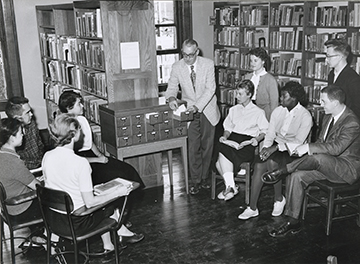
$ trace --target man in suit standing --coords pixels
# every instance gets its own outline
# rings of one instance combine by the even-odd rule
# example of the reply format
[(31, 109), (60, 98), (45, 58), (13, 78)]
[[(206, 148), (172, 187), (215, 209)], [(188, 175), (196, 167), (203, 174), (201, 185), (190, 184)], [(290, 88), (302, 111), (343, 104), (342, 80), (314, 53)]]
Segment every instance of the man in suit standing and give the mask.
[(287, 186), (286, 194), (287, 202), (284, 214), (288, 216), (288, 221), (277, 229), (271, 231), (269, 234), (274, 237), (279, 237), (284, 236), (289, 233), (295, 234), (301, 230), (301, 226), (299, 221), (299, 217), (302, 206), (304, 194), (304, 189), (316, 180), (323, 180), (325, 179), (334, 183), (345, 183), (352, 184), (360, 177), (360, 125), (359, 120), (352, 110), (345, 105), (345, 93), (339, 86), (331, 85), (322, 89), (320, 96), (321, 104), (324, 108), (326, 115), (323, 120), (322, 127), (318, 140), (314, 143), (305, 144), (301, 145), (296, 148), (296, 153), (302, 157), (288, 164), (284, 168), (268, 173), (264, 174), (262, 180), (266, 183), (273, 183), (281, 179), (286, 175), (291, 174)]
[(182, 100), (187, 101), (187, 111), (194, 111), (194, 120), (190, 122), (188, 130), (189, 164), (191, 177), (193, 186), (189, 189), (191, 194), (197, 194), (200, 188), (210, 188), (206, 181), (208, 177), (214, 141), (215, 127), (220, 118), (220, 113), (217, 104), (217, 99), (215, 93), (216, 87), (214, 73), (214, 64), (212, 60), (198, 56), (199, 53), (198, 44), (194, 39), (186, 39), (182, 45), (182, 53), (183, 59), (173, 64), (166, 94), (166, 99), (168, 100), (170, 108), (174, 110), (178, 108), (178, 103), (176, 98), (180, 87)]
[(346, 95), (346, 100), (345, 102), (346, 106), (353, 110), (356, 115), (360, 118), (360, 76), (349, 66), (353, 58), (350, 47), (345, 39), (331, 39), (326, 41), (324, 45), (326, 46), (326, 60), (328, 64), (332, 69), (328, 76), (328, 85), (333, 84), (338, 86), (343, 89)]

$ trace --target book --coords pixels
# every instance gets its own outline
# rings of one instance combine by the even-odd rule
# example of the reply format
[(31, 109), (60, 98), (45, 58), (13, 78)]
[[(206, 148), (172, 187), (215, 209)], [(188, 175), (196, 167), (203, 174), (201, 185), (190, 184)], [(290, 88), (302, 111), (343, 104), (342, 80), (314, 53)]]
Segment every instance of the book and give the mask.
[(133, 182), (120, 178), (116, 178), (112, 180), (102, 184), (99, 184), (94, 186), (94, 194), (97, 195), (101, 195), (110, 193), (114, 191), (117, 187), (122, 186), (129, 188), (133, 186)]
[(240, 144), (232, 140), (224, 140), (222, 143), (227, 145), (238, 150), (244, 147), (245, 146), (250, 145), (251, 143), (251, 141), (249, 140), (244, 141), (240, 143)]
[(300, 145), (302, 144), (296, 143), (285, 143), (286, 148), (290, 156), (298, 155), (295, 153), (295, 149)]

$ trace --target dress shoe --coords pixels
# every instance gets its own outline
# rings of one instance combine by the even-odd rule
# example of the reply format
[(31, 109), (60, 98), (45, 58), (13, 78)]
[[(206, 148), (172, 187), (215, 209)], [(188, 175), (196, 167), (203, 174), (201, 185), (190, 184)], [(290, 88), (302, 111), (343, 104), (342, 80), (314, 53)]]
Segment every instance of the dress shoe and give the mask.
[(261, 178), (263, 182), (263, 183), (268, 184), (273, 184), (286, 177), (286, 171), (284, 170), (279, 169), (272, 172), (268, 172), (263, 174)]
[(301, 225), (299, 221), (297, 224), (292, 224), (289, 222), (287, 222), (281, 226), (277, 229), (275, 229), (269, 232), (269, 235), (276, 238), (277, 237), (283, 237), (287, 235), (288, 233), (295, 234), (301, 231)]
[(194, 186), (190, 188), (189, 192), (190, 194), (195, 195), (198, 193), (199, 193), (199, 188), (195, 186)]
[(127, 244), (133, 244), (139, 242), (144, 239), (144, 235), (142, 234), (137, 234), (135, 232), (133, 236), (120, 236), (120, 242), (126, 245)]
[(233, 188), (229, 186), (228, 185), (227, 190), (226, 188), (224, 195), (225, 193), (225, 197), (224, 200), (227, 201), (231, 199), (236, 195), (239, 193), (238, 188), (236, 186)]
[(211, 187), (211, 185), (205, 181), (203, 181), (200, 186), (202, 189), (210, 189)]

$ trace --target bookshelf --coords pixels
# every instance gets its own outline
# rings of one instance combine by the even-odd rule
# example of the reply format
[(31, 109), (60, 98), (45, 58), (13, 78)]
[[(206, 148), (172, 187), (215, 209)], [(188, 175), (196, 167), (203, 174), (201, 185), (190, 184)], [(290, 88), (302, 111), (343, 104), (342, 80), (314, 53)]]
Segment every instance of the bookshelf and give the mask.
[(320, 126), (323, 114), (319, 99), (321, 88), (327, 85), (327, 75), (330, 70), (325, 61), (325, 53), (324, 42), (328, 39), (338, 37), (345, 37), (352, 48), (354, 55), (352, 66), (359, 74), (360, 70), (360, 1), (295, 1), (275, 2), (214, 2), (214, 12), (210, 20), (213, 21), (214, 33), (214, 60), (216, 68), (216, 76), (219, 106), (223, 117), (227, 115), (228, 109), (235, 103), (234, 88), (247, 72), (249, 60), (247, 53), (251, 48), (261, 46), (267, 50), (271, 58), (271, 68), (269, 72), (277, 79), (280, 86), (290, 80), (298, 81), (305, 87), (309, 101), (309, 109), (313, 115), (315, 125)]
[[(103, 123), (100, 114), (100, 107), (118, 103), (142, 100), (158, 99), (158, 88), (157, 79), (154, 13), (152, 1), (109, 1), (95, 0), (93, 1), (77, 1), (67, 4), (36, 6), (36, 13), (41, 54), (41, 60), (43, 68), (44, 97), (46, 101), (49, 123), (53, 118), (53, 113), (57, 108), (57, 103), (60, 95), (65, 89), (70, 89), (80, 92), (84, 99), (84, 114), (90, 122), (93, 133), (94, 142), (100, 150), (116, 156), (108, 151), (107, 147), (121, 147), (116, 144), (112, 146), (106, 144), (110, 134), (119, 135), (120, 127), (110, 127)], [(143, 157), (136, 157), (126, 160), (136, 168), (148, 186), (161, 185), (162, 181), (162, 173), (158, 166), (161, 162), (161, 153), (147, 155)], [(137, 109), (133, 109), (133, 115), (137, 116)], [(162, 132), (159, 127), (156, 136)], [(118, 113), (122, 110), (113, 109)], [(106, 127), (106, 135), (103, 134)]]

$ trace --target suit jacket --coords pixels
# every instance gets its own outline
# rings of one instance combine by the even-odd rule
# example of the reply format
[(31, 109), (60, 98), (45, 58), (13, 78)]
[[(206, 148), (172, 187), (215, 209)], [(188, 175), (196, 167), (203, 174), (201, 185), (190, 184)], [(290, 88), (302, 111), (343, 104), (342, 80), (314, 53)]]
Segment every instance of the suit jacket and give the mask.
[(360, 174), (360, 125), (359, 120), (352, 110), (350, 110), (347, 106), (343, 113), (329, 132), (325, 141), (324, 136), (327, 126), (331, 118), (331, 115), (324, 116), (322, 126), (323, 129), (320, 132), (318, 140), (314, 143), (309, 143), (309, 154), (326, 154), (337, 157), (340, 160), (339, 165), (336, 169), (343, 179), (350, 184), (354, 183), (359, 178)]
[(186, 101), (188, 106), (193, 105), (197, 107), (199, 112), (202, 112), (214, 127), (219, 122), (220, 114), (217, 104), (217, 98), (215, 94), (216, 89), (214, 64), (212, 60), (198, 56), (196, 64), (196, 72), (195, 91), (194, 89), (191, 80), (188, 66), (183, 59), (173, 64), (172, 69), (168, 83), (168, 87), (165, 96), (167, 100), (170, 96), (176, 98), (179, 90), (179, 85), (181, 86), (182, 100)]
[(346, 65), (346, 66), (340, 73), (338, 77), (334, 83), (334, 70), (331, 70), (328, 76), (328, 84), (334, 84), (343, 89), (346, 95), (346, 103), (345, 101), (346, 106), (353, 110), (356, 115), (360, 118), (360, 76), (348, 65)]

